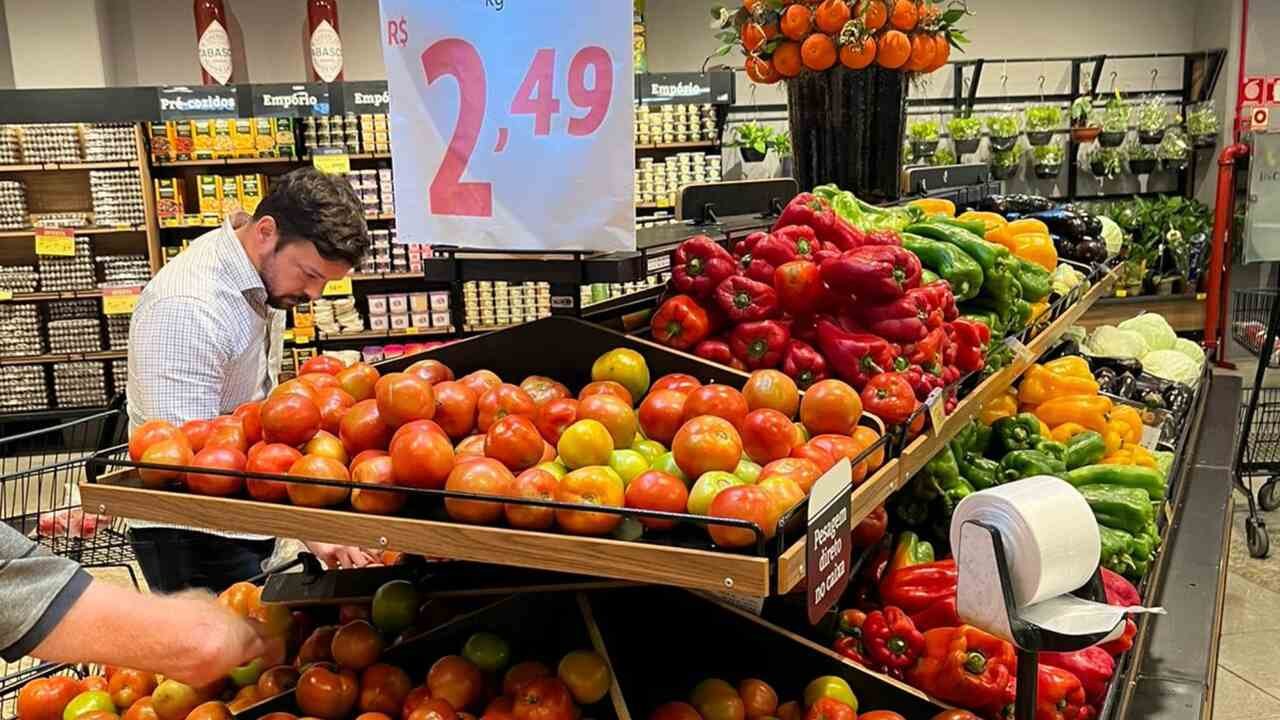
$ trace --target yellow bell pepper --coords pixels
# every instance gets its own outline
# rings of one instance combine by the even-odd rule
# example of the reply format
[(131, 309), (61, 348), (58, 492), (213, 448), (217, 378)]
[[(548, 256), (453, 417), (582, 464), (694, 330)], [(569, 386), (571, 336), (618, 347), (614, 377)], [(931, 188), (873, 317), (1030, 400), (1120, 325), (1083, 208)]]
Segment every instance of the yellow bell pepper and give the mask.
[(1114, 424), (1110, 423), (1104, 426), (1101, 431), (1104, 439), (1105, 449), (1106, 454), (1109, 455), (1120, 450), (1124, 443), (1123, 438), (1123, 421), (1118, 421)]
[(1058, 254), (1051, 238), (1047, 233), (1031, 232), (1013, 236), (1011, 251), (1015, 256), (1036, 264), (1042, 267), (1049, 272), (1053, 272), (1056, 268), (1058, 263)]
[(1005, 393), (995, 396), (985, 403), (979, 413), (978, 419), (981, 424), (989, 426), (997, 420), (1017, 414), (1018, 410), (1017, 396), (1010, 387)]
[(1124, 449), (1120, 449), (1106, 455), (1098, 464), (1107, 464), (1130, 465), (1135, 464), (1134, 459), (1131, 453)]
[(1051, 436), (1051, 430), (1049, 426), (1042, 420), (1039, 421), (1040, 429), (1040, 436), (1043, 438)]
[[(1080, 395), (1081, 396), (1097, 395), (1100, 385), (1090, 376), (1081, 377), (1074, 374), (1058, 373), (1051, 371), (1047, 366), (1037, 364), (1028, 369), (1019, 387), (1018, 398), (1020, 403), (1037, 406), (1055, 397)], [(1049, 423), (1054, 426), (1059, 423)]]
[(1072, 422), (1067, 422), (1053, 428), (1050, 433), (1051, 440), (1065, 443), (1073, 437), (1078, 434), (1089, 431), (1089, 429), (1078, 423)]
[(1122, 404), (1113, 406), (1108, 418), (1108, 422), (1123, 422), (1126, 430), (1122, 437), (1125, 442), (1136, 444), (1140, 443), (1142, 435), (1143, 423), (1141, 416), (1137, 410), (1131, 406)]
[(926, 215), (931, 216), (942, 215), (949, 218), (955, 218), (956, 210), (954, 202), (943, 198), (921, 198), (910, 202), (909, 205), (915, 207), (920, 208)]
[(993, 212), (968, 210), (957, 217), (957, 219), (966, 222), (982, 222), (988, 231), (1007, 225), (1008, 221), (1002, 216)]
[(1049, 231), (1046, 225), (1038, 220), (1030, 219), (1019, 219), (997, 228), (988, 231), (985, 237), (986, 240), (1005, 246), (1011, 252), (1015, 252), (1015, 244), (1014, 240), (1017, 236), (1027, 233), (1042, 233), (1048, 236)]
[(1046, 369), (1057, 375), (1081, 378), (1094, 379), (1089, 363), (1086, 359), (1078, 355), (1067, 355), (1042, 364)]
[(1095, 395), (1068, 395), (1054, 397), (1037, 406), (1034, 412), (1045, 424), (1054, 427), (1069, 422), (1075, 422), (1089, 429), (1104, 433), (1107, 426), (1107, 416), (1113, 405), (1112, 401), (1106, 397)]

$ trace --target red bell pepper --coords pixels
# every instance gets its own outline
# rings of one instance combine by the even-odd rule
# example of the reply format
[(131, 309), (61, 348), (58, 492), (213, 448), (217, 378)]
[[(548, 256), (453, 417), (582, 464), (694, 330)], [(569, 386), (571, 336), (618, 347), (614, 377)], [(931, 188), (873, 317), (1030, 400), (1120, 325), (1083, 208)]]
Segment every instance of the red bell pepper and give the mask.
[(837, 635), (832, 648), (842, 656), (860, 665), (867, 666), (871, 665), (866, 656), (866, 650), (863, 640), (863, 628), (867, 615), (860, 610), (851, 608), (841, 611), (837, 630)]
[(749, 253), (739, 258), (739, 268), (742, 275), (758, 282), (771, 282), (775, 266), (762, 259), (756, 257), (755, 255)]
[(1107, 568), (1100, 568), (1107, 604), (1123, 607), (1138, 606), (1142, 604), (1141, 597), (1132, 583), (1122, 576)]
[(868, 613), (862, 627), (863, 643), (866, 655), (874, 665), (882, 667), (889, 671), (906, 669), (914, 664), (924, 648), (924, 638), (922, 633), (916, 629), (909, 616), (898, 607), (888, 606), (881, 611), (875, 611)]
[(912, 365), (901, 373), (912, 390), (917, 400), (924, 401), (933, 390), (944, 387), (946, 383), (941, 376), (943, 368), (937, 366), (937, 374), (918, 365)]
[(954, 356), (947, 361), (948, 365), (954, 364), (963, 374), (983, 369), (985, 362), (986, 351), (990, 341), (990, 330), (986, 324), (963, 319), (956, 319), (947, 324)]
[(900, 234), (894, 230), (886, 228), (884, 229), (873, 230), (866, 234), (864, 244), (869, 245), (888, 245), (901, 246), (902, 242)]
[(908, 680), (918, 688), (939, 699), (959, 706), (985, 710), (1003, 705), (1010, 680), (1014, 676), (1016, 659), (1012, 645), (972, 626), (963, 625), (958, 627), (932, 629), (924, 634), (925, 647), (918, 664), (907, 673)]
[(828, 201), (810, 193), (801, 193), (794, 198), (783, 210), (773, 227), (774, 231), (789, 225), (803, 225), (812, 228), (819, 238), (830, 231), (837, 218)]
[(944, 280), (921, 286), (913, 291), (928, 299), (930, 309), (935, 309), (941, 312), (944, 320), (949, 321), (956, 319), (959, 315), (955, 297), (948, 282)]
[(1063, 669), (1040, 663), (1038, 668), (1036, 720), (1078, 720), (1082, 711), (1086, 706), (1086, 700), (1081, 681), (1072, 673)]
[(752, 370), (777, 367), (790, 340), (789, 332), (784, 324), (774, 320), (762, 320), (739, 324), (730, 331), (729, 342), (734, 355)]
[(947, 334), (943, 326), (929, 331), (927, 335), (922, 340), (903, 346), (903, 354), (911, 364), (926, 368), (940, 366), (943, 361), (943, 355), (947, 344)]
[(912, 620), (922, 632), (942, 627), (954, 627), (963, 623), (959, 617), (957, 607), (957, 600), (953, 589), (951, 594), (936, 601), (921, 610), (911, 614)]
[(687, 239), (678, 246), (672, 256), (672, 286), (679, 292), (700, 299), (708, 298), (722, 281), (736, 273), (736, 265), (732, 254), (704, 234)]
[(909, 292), (903, 296), (885, 303), (864, 305), (860, 304), (857, 308), (859, 322), (870, 332), (896, 343), (911, 343), (923, 339), (931, 328), (941, 326), (941, 311), (931, 310), (925, 298)]
[(824, 316), (818, 315), (801, 315), (803, 316), (793, 317), (791, 321), (790, 331), (793, 339), (799, 340), (814, 346), (817, 342), (817, 321)]
[(883, 302), (900, 297), (908, 290), (918, 286), (921, 274), (921, 265), (918, 258), (911, 252), (900, 247), (884, 246), (867, 246), (843, 252), (839, 258), (825, 261), (821, 267), (822, 280), (835, 292), (843, 296), (856, 297), (857, 301), (870, 303)]
[(781, 368), (782, 372), (792, 378), (800, 389), (806, 389), (811, 385), (828, 377), (826, 360), (814, 348), (804, 341), (792, 339), (788, 344), (783, 356)]
[(734, 276), (725, 279), (716, 289), (714, 299), (717, 305), (725, 314), (730, 322), (734, 324), (745, 322), (769, 319), (777, 316), (779, 312), (778, 298), (777, 294), (771, 285), (741, 276)]
[(791, 225), (775, 229), (773, 235), (781, 240), (788, 241), (797, 258), (812, 260), (815, 253), (821, 249), (822, 244), (818, 240), (814, 229), (806, 225)]
[(726, 365), (729, 365), (733, 359), (732, 352), (727, 341), (722, 338), (710, 338), (699, 343), (693, 349), (693, 354), (702, 358)]
[(1112, 677), (1115, 671), (1115, 660), (1104, 650), (1096, 646), (1069, 653), (1043, 652), (1039, 654), (1039, 663), (1061, 669), (1074, 675), (1082, 685), (1086, 699), (1090, 704), (1101, 705)]
[(818, 346), (836, 375), (860, 390), (872, 376), (891, 369), (897, 354), (893, 347), (882, 337), (867, 333), (849, 333), (830, 320), (820, 319), (818, 323)]
[(955, 596), (957, 579), (957, 571), (954, 559), (945, 560), (906, 566), (892, 570), (880, 581), (880, 597), (885, 604), (898, 607), (909, 613), (915, 613), (925, 610), (941, 599)]
[(733, 248), (733, 256), (740, 258), (750, 253), (760, 241), (769, 236), (768, 233), (758, 231), (749, 234), (742, 239), (735, 242)]
[(810, 316), (817, 311), (824, 299), (825, 289), (822, 282), (818, 266), (808, 260), (794, 260), (780, 265), (775, 269), (772, 279), (773, 288), (777, 292), (779, 304), (783, 311), (794, 317), (803, 317)]
[(842, 254), (840, 250), (833, 245), (825, 245), (813, 253), (813, 261), (820, 266), (826, 261), (837, 258)]
[(654, 339), (663, 344), (682, 350), (691, 348), (707, 337), (710, 332), (710, 320), (706, 311), (692, 298), (686, 295), (675, 295), (665, 301), (654, 314), (651, 323), (651, 331)]
[(1118, 656), (1132, 648), (1137, 630), (1136, 624), (1131, 620), (1126, 617), (1125, 624), (1125, 628), (1121, 637), (1115, 639), (1109, 642), (1099, 645), (1104, 650), (1113, 656)]

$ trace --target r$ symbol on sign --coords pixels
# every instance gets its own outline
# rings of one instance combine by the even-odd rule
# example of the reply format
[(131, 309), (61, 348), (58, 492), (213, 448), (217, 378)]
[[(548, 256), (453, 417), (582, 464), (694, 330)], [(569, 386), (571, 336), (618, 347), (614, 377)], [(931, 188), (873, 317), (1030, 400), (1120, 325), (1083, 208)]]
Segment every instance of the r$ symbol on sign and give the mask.
[(390, 20), (387, 24), (387, 39), (388, 45), (395, 47), (405, 47), (408, 43), (409, 37), (407, 29), (407, 21), (405, 17), (401, 16), (400, 18)]

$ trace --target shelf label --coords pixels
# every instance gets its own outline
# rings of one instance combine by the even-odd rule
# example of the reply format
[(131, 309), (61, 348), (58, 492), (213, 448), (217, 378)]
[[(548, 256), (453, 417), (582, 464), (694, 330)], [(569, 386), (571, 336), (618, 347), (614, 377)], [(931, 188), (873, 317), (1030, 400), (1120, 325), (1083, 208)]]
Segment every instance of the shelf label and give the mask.
[(346, 174), (350, 172), (350, 157), (339, 148), (314, 148), (312, 158), (314, 167), (321, 172), (332, 174)]
[(7, 301), (13, 299), (13, 291), (6, 289), (0, 289), (0, 301)]
[(165, 86), (157, 89), (160, 118), (165, 121), (210, 118), (232, 118), (239, 117), (237, 91), (234, 86), (212, 86)]
[(664, 271), (670, 268), (671, 260), (669, 253), (647, 258), (646, 269), (647, 274)]
[(446, 14), (419, 0), (380, 0), (386, 28), (383, 50), (390, 95), (391, 145), (395, 148), (398, 239), (465, 237), (468, 247), (494, 250), (635, 250), (632, 8), (629, 3), (570, 0), (548, 3), (454, 2)]
[(304, 328), (294, 328), (293, 335), (293, 341), (297, 344), (307, 344), (312, 342), (315, 337), (315, 327), (306, 327)]
[(1124, 288), (1116, 288), (1114, 292), (1114, 296), (1118, 298), (1124, 298), (1128, 296), (1127, 290)]
[(552, 308), (563, 309), (572, 309), (574, 306), (574, 298), (571, 296), (552, 296), (550, 300), (550, 305)]
[(103, 289), (103, 315), (123, 315), (132, 314), (139, 300), (142, 287), (138, 286), (107, 288)]
[(930, 392), (925, 401), (929, 414), (932, 427), (936, 430), (941, 427), (945, 419), (946, 414), (945, 409), (945, 396), (942, 388), (936, 388)]
[(809, 496), (807, 509), (808, 525), (805, 539), (807, 612), (809, 621), (816, 625), (840, 599), (849, 581), (852, 555), (851, 542), (852, 530), (850, 500), (852, 489), (851, 465), (847, 458), (843, 458), (815, 483)]
[(326, 282), (322, 292), (322, 296), (334, 296), (351, 295), (353, 292), (353, 284), (351, 276), (347, 276), (340, 279)]
[(349, 81), (343, 83), (343, 111), (347, 113), (364, 114), (382, 114), (387, 112), (390, 102), (390, 95), (387, 82), (383, 81)]
[(37, 255), (71, 257), (75, 255), (75, 236), (72, 230), (48, 228), (38, 228), (35, 235), (35, 251)]
[(253, 117), (306, 117), (314, 115), (330, 115), (329, 85), (325, 83), (285, 84), (252, 84)]
[(673, 104), (728, 104), (733, 100), (733, 76), (732, 72), (724, 72), (698, 73), (690, 72), (682, 73), (648, 74), (637, 76), (638, 92), (642, 103), (646, 105)]

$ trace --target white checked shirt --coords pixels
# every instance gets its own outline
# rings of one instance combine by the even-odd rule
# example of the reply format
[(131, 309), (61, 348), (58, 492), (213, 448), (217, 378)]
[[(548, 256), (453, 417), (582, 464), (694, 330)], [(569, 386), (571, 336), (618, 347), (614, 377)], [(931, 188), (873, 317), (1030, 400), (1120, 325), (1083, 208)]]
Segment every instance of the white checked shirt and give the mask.
[[(178, 425), (192, 419), (207, 419), (232, 412), (238, 405), (263, 398), (277, 378), (285, 313), (267, 307), (264, 284), (228, 222), (196, 239), (191, 246), (162, 268), (144, 288), (130, 323), (127, 395), (131, 431), (146, 420), (163, 419)], [(133, 527), (174, 527), (133, 520)], [(237, 538), (266, 539), (256, 535), (215, 533)]]

